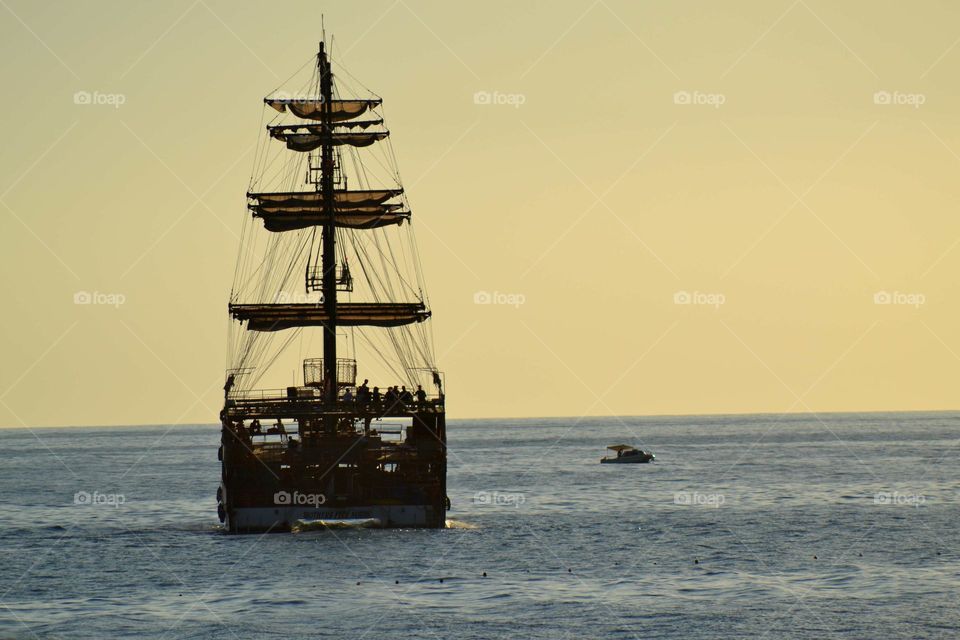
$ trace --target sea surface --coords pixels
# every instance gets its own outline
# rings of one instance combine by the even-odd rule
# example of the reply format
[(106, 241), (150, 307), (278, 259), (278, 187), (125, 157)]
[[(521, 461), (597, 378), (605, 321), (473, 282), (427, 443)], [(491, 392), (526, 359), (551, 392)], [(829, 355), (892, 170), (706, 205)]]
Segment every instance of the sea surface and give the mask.
[[(513, 638), (960, 638), (960, 413), (896, 413), (449, 421), (449, 492), (453, 507), (448, 530), (336, 530), (237, 536), (223, 533), (216, 516), (218, 426), (214, 425), (0, 430), (0, 638)], [(657, 461), (646, 465), (600, 465), (605, 446), (623, 442), (654, 451)]]

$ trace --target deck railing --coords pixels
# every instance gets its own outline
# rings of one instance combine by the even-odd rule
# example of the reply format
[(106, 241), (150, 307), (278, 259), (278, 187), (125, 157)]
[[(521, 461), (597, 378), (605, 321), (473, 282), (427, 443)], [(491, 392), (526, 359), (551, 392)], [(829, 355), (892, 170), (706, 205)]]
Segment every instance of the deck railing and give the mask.
[(228, 395), (226, 409), (253, 410), (267, 407), (284, 408), (288, 411), (294, 411), (300, 408), (319, 413), (328, 412), (374, 414), (408, 414), (422, 410), (433, 411), (442, 410), (445, 398), (438, 394), (428, 394), (422, 403), (415, 398), (411, 401), (405, 402), (395, 399), (388, 401), (383, 396), (377, 402), (372, 398), (360, 403), (355, 396), (346, 400), (341, 393), (336, 403), (332, 405), (323, 401), (321, 390), (310, 387), (291, 387), (287, 389), (261, 389), (240, 391), (235, 389)]

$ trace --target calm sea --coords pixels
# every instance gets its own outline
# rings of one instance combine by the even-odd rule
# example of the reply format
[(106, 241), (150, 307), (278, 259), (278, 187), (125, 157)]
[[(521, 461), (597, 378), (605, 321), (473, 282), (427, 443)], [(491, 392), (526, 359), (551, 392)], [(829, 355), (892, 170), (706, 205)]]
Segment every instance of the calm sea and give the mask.
[[(241, 536), (224, 535), (216, 518), (218, 426), (0, 430), (0, 637), (5, 638), (548, 638), (951, 638), (960, 636), (960, 463), (960, 415), (954, 413), (800, 415), (450, 421), (450, 529), (434, 531), (348, 530)], [(650, 465), (600, 465), (605, 446), (622, 442), (653, 450), (658, 458)]]

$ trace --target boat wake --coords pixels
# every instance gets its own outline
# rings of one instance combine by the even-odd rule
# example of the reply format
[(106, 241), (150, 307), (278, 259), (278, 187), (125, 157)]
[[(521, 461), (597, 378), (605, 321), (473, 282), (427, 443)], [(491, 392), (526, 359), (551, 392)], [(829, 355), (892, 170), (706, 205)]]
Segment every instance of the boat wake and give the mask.
[(380, 520), (375, 518), (367, 518), (365, 519), (328, 519), (306, 520), (297, 520), (291, 528), (292, 533), (332, 529), (380, 528), (381, 524)]

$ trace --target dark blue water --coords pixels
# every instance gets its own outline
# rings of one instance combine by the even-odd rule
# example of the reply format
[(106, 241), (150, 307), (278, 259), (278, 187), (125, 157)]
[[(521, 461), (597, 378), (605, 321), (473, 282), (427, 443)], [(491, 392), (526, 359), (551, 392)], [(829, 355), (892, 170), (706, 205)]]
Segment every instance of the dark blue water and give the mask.
[[(213, 426), (0, 430), (0, 637), (7, 638), (551, 638), (923, 638), (960, 636), (957, 593), (960, 582), (960, 466), (957, 462), (960, 413), (755, 416), (450, 421), (450, 529), (440, 531), (346, 530), (230, 537), (219, 529), (215, 513), (218, 428)], [(599, 465), (604, 446), (620, 441), (652, 449), (658, 456), (653, 465)]]

